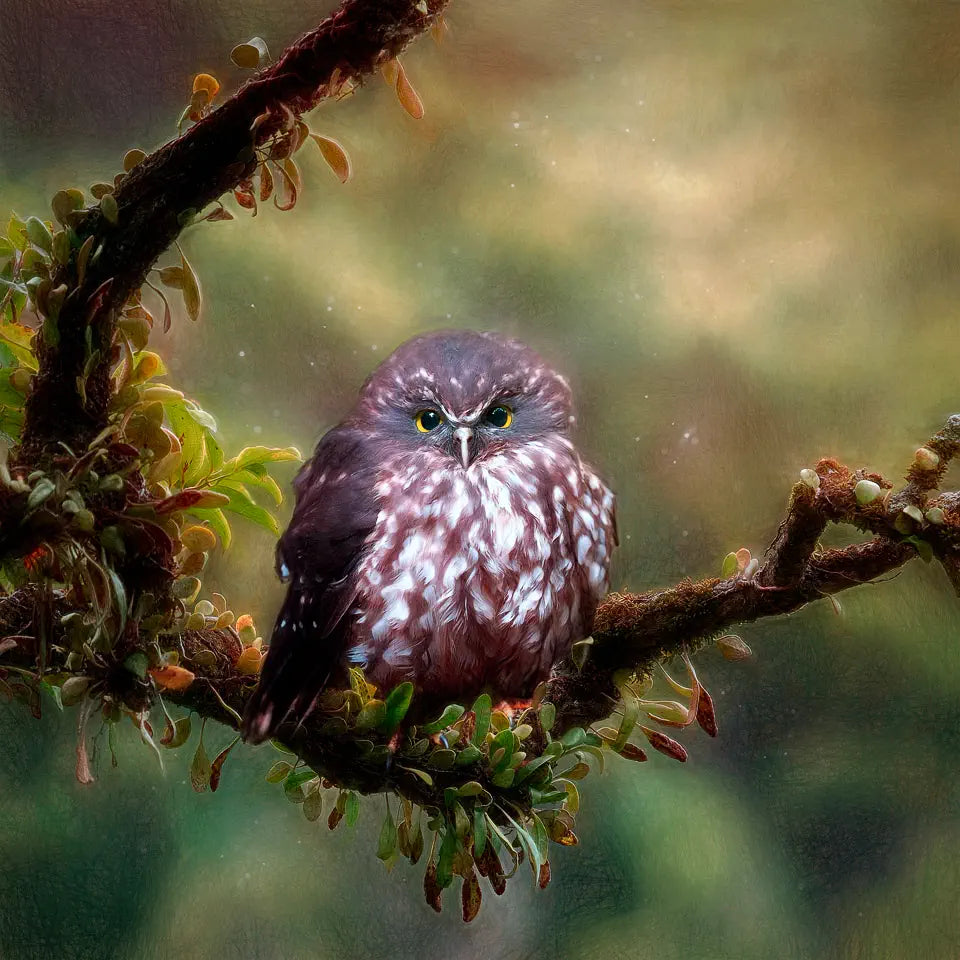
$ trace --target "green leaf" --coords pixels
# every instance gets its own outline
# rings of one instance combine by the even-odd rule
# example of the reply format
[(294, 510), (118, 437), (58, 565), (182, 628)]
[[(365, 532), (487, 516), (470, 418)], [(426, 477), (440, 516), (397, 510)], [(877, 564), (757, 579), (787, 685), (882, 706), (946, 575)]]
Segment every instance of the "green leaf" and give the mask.
[(303, 790), (303, 784), (308, 782), (317, 776), (311, 769), (292, 770), (284, 780), (283, 787), (286, 798), (293, 803), (301, 803), (305, 801), (305, 794)]
[(475, 763), (482, 757), (482, 752), (475, 744), (469, 744), (461, 750), (457, 752), (456, 763), (457, 766), (464, 766)]
[[(118, 637), (123, 635), (127, 623), (128, 605), (126, 590), (122, 580), (116, 572), (111, 566), (105, 564), (105, 568), (109, 577), (111, 583), (113, 595), (119, 618), (119, 625), (117, 631)], [(140, 678), (143, 679), (142, 673)]]
[(482, 806), (478, 804), (474, 806), (473, 821), (473, 847), (475, 860), (480, 858), (485, 850), (487, 841), (487, 834), (486, 815)]
[(357, 715), (355, 722), (355, 726), (357, 730), (370, 730), (381, 728), (385, 722), (386, 714), (386, 705), (384, 701), (378, 699), (374, 699), (367, 702)]
[(323, 808), (323, 796), (318, 784), (315, 789), (311, 789), (306, 795), (303, 806), (303, 812), (306, 819), (312, 822), (318, 820), (322, 814)]
[(101, 197), (100, 204), (100, 208), (103, 215), (106, 220), (113, 225), (118, 224), (118, 205), (113, 193), (105, 194)]
[(540, 723), (544, 732), (548, 732), (552, 729), (555, 722), (556, 714), (556, 709), (553, 703), (549, 702), (545, 702), (540, 705), (539, 714)]
[(354, 826), (357, 822), (360, 810), (360, 799), (358, 794), (354, 791), (348, 791), (346, 795), (344, 814), (348, 826)]
[(294, 788), (303, 785), (316, 777), (316, 773), (311, 768), (303, 768), (290, 772), (286, 777), (284, 782), (286, 787)]
[(180, 439), (182, 450), (181, 460), (187, 467), (183, 482), (188, 486), (206, 474), (208, 461), (204, 439), (204, 431), (186, 401), (177, 399), (164, 403), (164, 409), (172, 430)]
[(516, 770), (508, 768), (500, 771), (491, 778), (493, 785), (499, 788), (506, 789), (513, 785)]
[(456, 754), (453, 750), (441, 748), (433, 751), (428, 759), (428, 763), (435, 768), (445, 770), (452, 768), (456, 761)]
[(37, 508), (45, 502), (56, 489), (55, 483), (47, 477), (39, 479), (29, 494), (27, 501), (27, 509), (32, 510)]
[(145, 679), (149, 663), (147, 656), (143, 651), (136, 651), (125, 658), (123, 666), (127, 671), (137, 676), (141, 679)]
[(514, 783), (518, 785), (524, 782), (528, 779), (536, 772), (556, 759), (553, 755), (543, 755), (518, 769), (515, 774)]
[(217, 508), (191, 508), (188, 512), (192, 515), (206, 522), (210, 528), (219, 538), (223, 550), (227, 550), (232, 541), (232, 532), (229, 522), (221, 509)]
[(453, 877), (452, 867), (457, 848), (457, 838), (453, 827), (448, 827), (444, 833), (437, 865), (437, 883), (440, 889), (444, 889), (452, 883)]
[(296, 447), (276, 448), (264, 446), (252, 446), (243, 449), (235, 458), (227, 463), (225, 467), (233, 465), (233, 469), (242, 469), (253, 464), (262, 464), (289, 461), (302, 462), (302, 456)]
[[(498, 772), (504, 769), (508, 766), (514, 750), (514, 746), (515, 742), (513, 733), (510, 729), (506, 729), (497, 734), (491, 743), (489, 750), (491, 761), (494, 765), (494, 773)], [(493, 758), (499, 750), (503, 750), (503, 755), (498, 761)]]
[(191, 717), (188, 715), (172, 721), (172, 725), (168, 720), (166, 729), (160, 739), (160, 744), (169, 749), (173, 749), (177, 748), (185, 743), (189, 737), (191, 732)]
[(738, 562), (736, 552), (730, 552), (725, 557), (722, 563), (721, 572), (721, 578), (727, 579), (735, 575), (738, 569)]
[(574, 749), (583, 744), (586, 739), (586, 733), (584, 729), (580, 727), (572, 727), (564, 733), (560, 739), (560, 742), (566, 750)]
[(54, 686), (45, 681), (41, 681), (39, 685), (41, 689), (46, 691), (54, 701), (58, 709), (62, 712), (63, 710), (63, 703), (61, 697), (61, 691), (60, 687)]
[(280, 531), (278, 522), (274, 516), (266, 510), (255, 503), (245, 489), (241, 490), (235, 489), (230, 485), (229, 481), (221, 481), (211, 488), (216, 492), (226, 495), (229, 499), (229, 503), (225, 504), (223, 509), (227, 510), (252, 522), (270, 531), (274, 536), (279, 537)]
[(272, 765), (265, 778), (268, 783), (278, 783), (285, 780), (294, 767), (289, 762), (283, 761), (277, 761)]
[(398, 837), (397, 828), (392, 814), (388, 811), (382, 825), (378, 841), (377, 854), (378, 858), (385, 861), (391, 858), (396, 852)]
[(212, 771), (211, 764), (206, 754), (201, 730), (200, 739), (190, 767), (191, 784), (196, 792), (204, 792), (208, 788)]
[(534, 878), (537, 879), (542, 861), (538, 845), (530, 833), (508, 814), (504, 810), (504, 814), (516, 831), (517, 837), (526, 852), (533, 871)]
[(623, 716), (616, 739), (611, 745), (612, 749), (618, 752), (622, 749), (629, 739), (639, 718), (640, 707), (639, 700), (625, 687), (620, 687), (623, 709)]
[(385, 702), (385, 715), (380, 725), (380, 729), (385, 733), (393, 733), (406, 715), (413, 697), (414, 688), (411, 682), (403, 682), (393, 689), (388, 695)]
[(181, 290), (188, 316), (191, 320), (196, 321), (199, 317), (202, 301), (202, 297), (199, 282), (195, 272), (181, 251), (182, 283)]
[(465, 712), (465, 708), (458, 704), (451, 704), (446, 707), (441, 715), (437, 720), (423, 725), (418, 728), (421, 733), (428, 736), (438, 733), (455, 723)]
[(563, 789), (566, 793), (566, 799), (564, 802), (564, 807), (570, 814), (574, 816), (578, 813), (580, 806), (580, 798), (579, 791), (575, 783), (566, 779), (558, 779), (554, 781), (554, 785)]
[(2, 323), (0, 327), (0, 338), (4, 343), (6, 347), (22, 365), (34, 373), (38, 370), (38, 362), (31, 345), (34, 335), (34, 331), (18, 323)]
[(472, 740), (473, 744), (480, 746), (484, 743), (486, 735), (489, 729), (492, 707), (492, 702), (490, 696), (485, 693), (479, 696), (474, 703), (472, 709), (475, 716), (475, 725)]
[(398, 764), (399, 768), (416, 776), (424, 782), (428, 786), (432, 787), (434, 784), (433, 778), (426, 772), (422, 770)]

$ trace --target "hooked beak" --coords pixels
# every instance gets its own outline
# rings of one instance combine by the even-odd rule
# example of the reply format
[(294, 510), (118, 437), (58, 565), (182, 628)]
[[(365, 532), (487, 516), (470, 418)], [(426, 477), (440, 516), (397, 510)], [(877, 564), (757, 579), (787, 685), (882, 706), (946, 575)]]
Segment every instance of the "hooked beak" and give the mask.
[(469, 467), (471, 461), (470, 442), (473, 436), (473, 429), (461, 426), (454, 430), (454, 435), (457, 446), (457, 452), (462, 463), (465, 469)]

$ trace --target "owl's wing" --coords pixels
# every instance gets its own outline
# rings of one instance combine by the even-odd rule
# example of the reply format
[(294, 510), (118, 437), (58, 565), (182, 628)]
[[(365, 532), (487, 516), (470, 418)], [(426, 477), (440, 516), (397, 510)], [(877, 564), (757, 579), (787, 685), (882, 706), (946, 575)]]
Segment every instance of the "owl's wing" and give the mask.
[(349, 623), (345, 616), (357, 594), (356, 571), (366, 540), (376, 524), (378, 509), (375, 487), (378, 464), (370, 449), (369, 438), (356, 429), (340, 426), (327, 433), (295, 480), (296, 504), (291, 522), (277, 546), (277, 565), (280, 576), (291, 584), (275, 625), (258, 686), (245, 709), (243, 727), (244, 738), (255, 743), (268, 739), (285, 719), (302, 717), (343, 656)]

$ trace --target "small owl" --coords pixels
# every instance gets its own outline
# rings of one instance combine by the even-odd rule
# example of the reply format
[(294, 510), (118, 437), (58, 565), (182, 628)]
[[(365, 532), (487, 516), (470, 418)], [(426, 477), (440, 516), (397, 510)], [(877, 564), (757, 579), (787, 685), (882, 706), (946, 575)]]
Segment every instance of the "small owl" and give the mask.
[(440, 704), (469, 699), (484, 690), (501, 699), (527, 698), (575, 642), (590, 634), (595, 607), (608, 588), (608, 569), (616, 534), (613, 494), (581, 459), (568, 433), (573, 422), (569, 383), (527, 346), (492, 333), (445, 331), (414, 338), (398, 348), (368, 378), (350, 415), (323, 437), (295, 481), (296, 503), (292, 519), (278, 546), (278, 571), (290, 583), (244, 723), (245, 738), (256, 743), (272, 736), (281, 723), (303, 721), (325, 684), (343, 683), (348, 666), (359, 665), (383, 695), (403, 680), (413, 682), (420, 703)]

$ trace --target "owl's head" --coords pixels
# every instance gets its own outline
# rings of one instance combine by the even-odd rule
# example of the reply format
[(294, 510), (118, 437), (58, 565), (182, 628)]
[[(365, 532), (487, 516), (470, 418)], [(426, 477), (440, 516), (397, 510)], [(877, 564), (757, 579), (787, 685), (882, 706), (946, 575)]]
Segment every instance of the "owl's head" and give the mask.
[(490, 332), (440, 331), (411, 339), (400, 346), (376, 368), (363, 386), (353, 419), (396, 441), (444, 449), (466, 466), (487, 451), (567, 432), (573, 421), (570, 385), (534, 351), (520, 342)]

